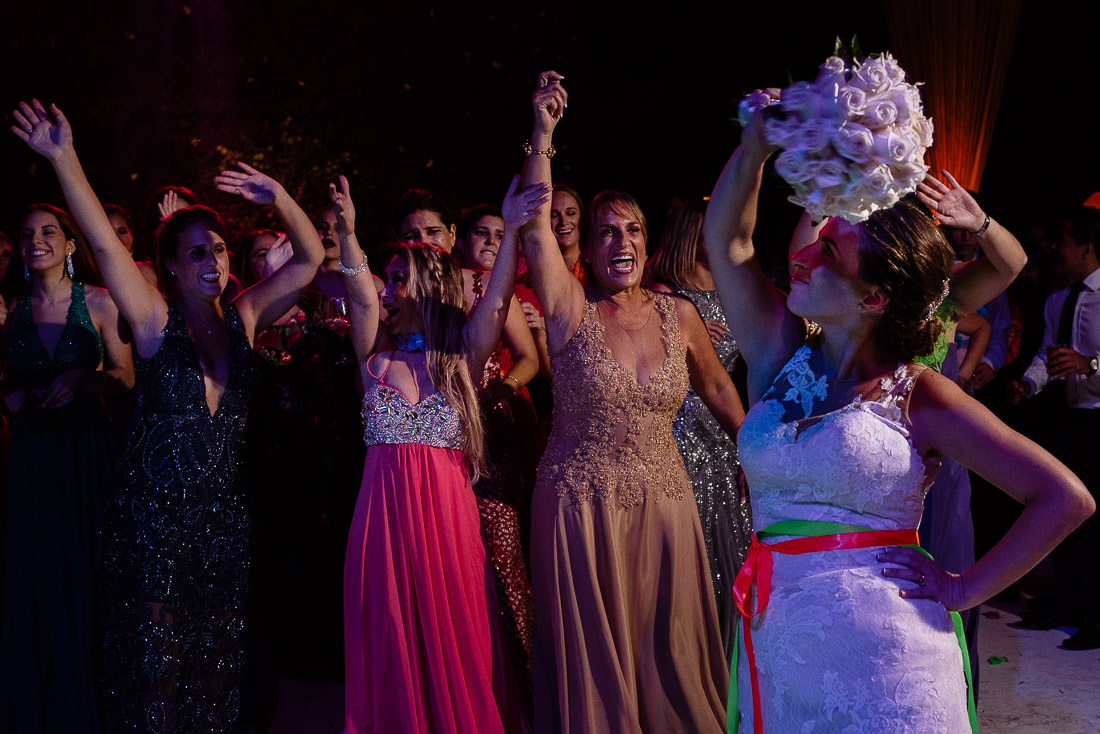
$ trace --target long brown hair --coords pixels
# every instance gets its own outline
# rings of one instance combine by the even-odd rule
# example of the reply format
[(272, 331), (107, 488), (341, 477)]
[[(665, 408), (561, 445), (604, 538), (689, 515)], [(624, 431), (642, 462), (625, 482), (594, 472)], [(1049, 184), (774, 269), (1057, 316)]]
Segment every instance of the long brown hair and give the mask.
[(429, 376), (434, 388), (442, 394), (461, 420), (464, 438), (463, 451), (474, 481), (479, 477), (484, 466), (485, 443), (478, 396), (466, 361), (464, 328), (467, 320), (463, 274), (449, 254), (441, 248), (425, 243), (397, 243), (390, 248), (386, 261), (401, 257), (408, 268), (407, 295), (415, 300), (424, 326), (424, 348)]
[(661, 281), (675, 289), (690, 289), (696, 287), (695, 280), (697, 256), (703, 241), (703, 231), (706, 203), (702, 198), (678, 202), (670, 209), (658, 248), (647, 264), (646, 285)]

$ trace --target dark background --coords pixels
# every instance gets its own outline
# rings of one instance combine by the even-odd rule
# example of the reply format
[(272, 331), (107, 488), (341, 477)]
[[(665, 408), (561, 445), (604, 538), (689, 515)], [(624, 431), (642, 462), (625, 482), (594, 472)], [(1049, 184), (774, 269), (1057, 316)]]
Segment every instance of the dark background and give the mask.
[[(400, 192), (413, 185), (436, 189), (456, 208), (500, 199), (522, 158), (520, 147), (531, 131), (529, 95), (540, 69), (553, 68), (565, 75), (571, 105), (556, 134), (555, 180), (573, 185), (586, 197), (606, 187), (634, 192), (651, 218), (654, 240), (670, 198), (706, 195), (738, 136), (729, 118), (738, 98), (752, 88), (814, 77), (837, 37), (857, 39), (865, 54), (891, 48), (880, 3), (854, 3), (844, 12), (826, 5), (724, 2), (717, 8), (673, 1), (650, 13), (628, 4), (613, 8), (563, 0), (544, 7), (523, 3), (351, 3), (201, 0), (47, 3), (9, 2), (0, 13), (0, 103), (5, 112), (30, 95), (57, 103), (68, 114), (89, 178), (103, 200), (125, 204), (140, 222), (153, 190), (168, 183), (190, 186), (245, 227), (260, 224), (264, 213), (214, 191), (210, 180), (225, 162), (240, 158), (280, 179), (309, 211), (325, 202), (325, 184), (339, 172), (348, 173), (359, 208), (361, 241), (373, 249), (390, 239), (390, 213)], [(994, 216), (1014, 227), (1057, 218), (1059, 210), (1100, 189), (1096, 115), (1100, 9), (1070, 11), (1057, 3), (1027, 1), (1024, 9), (979, 199)], [(41, 200), (64, 204), (51, 168), (7, 131), (0, 138), (3, 188), (0, 228), (13, 235), (26, 204)], [(786, 230), (788, 209), (779, 205), (774, 225)], [(775, 202), (786, 198), (781, 182), (772, 181)]]

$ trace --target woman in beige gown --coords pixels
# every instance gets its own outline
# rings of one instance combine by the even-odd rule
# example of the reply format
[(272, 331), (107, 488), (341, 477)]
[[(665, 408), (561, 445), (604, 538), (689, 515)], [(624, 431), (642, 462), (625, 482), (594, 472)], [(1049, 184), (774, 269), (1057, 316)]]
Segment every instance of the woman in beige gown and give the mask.
[[(741, 417), (731, 412), (738, 396), (710, 344), (707, 330), (690, 301), (651, 293), (640, 286), (646, 239), (645, 219), (631, 196), (605, 191), (590, 206), (584, 257), (589, 267), (588, 286), (582, 286), (565, 265), (545, 213), (533, 220), (524, 233), (524, 251), (535, 289), (545, 309), (555, 404), (554, 427), (538, 473), (532, 512), (532, 584), (536, 609), (535, 729), (556, 732), (724, 732), (728, 678), (699, 518), (691, 488), (671, 432), (671, 423), (691, 384), (733, 435)], [(524, 186), (550, 181), (550, 137), (566, 101), (558, 74), (545, 71), (534, 94), (535, 124), (524, 169)]]

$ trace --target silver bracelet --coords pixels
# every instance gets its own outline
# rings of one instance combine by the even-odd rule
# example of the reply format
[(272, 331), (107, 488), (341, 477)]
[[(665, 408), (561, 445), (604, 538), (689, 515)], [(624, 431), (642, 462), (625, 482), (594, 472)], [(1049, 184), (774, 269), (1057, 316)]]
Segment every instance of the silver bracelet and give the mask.
[(980, 237), (984, 235), (991, 223), (991, 217), (987, 214), (984, 221), (983, 225), (976, 231), (971, 234), (976, 237)]
[(355, 277), (360, 275), (367, 270), (368, 264), (364, 254), (364, 261), (358, 266), (354, 268), (348, 268), (343, 264), (342, 259), (338, 259), (338, 266), (343, 275), (350, 277)]

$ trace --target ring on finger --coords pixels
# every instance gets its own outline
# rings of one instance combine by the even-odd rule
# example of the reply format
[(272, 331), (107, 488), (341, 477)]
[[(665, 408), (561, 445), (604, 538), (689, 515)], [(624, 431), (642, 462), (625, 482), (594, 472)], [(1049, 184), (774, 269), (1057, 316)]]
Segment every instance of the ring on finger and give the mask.
[(918, 585), (924, 587), (926, 578), (924, 573), (920, 573), (919, 579), (918, 581)]

